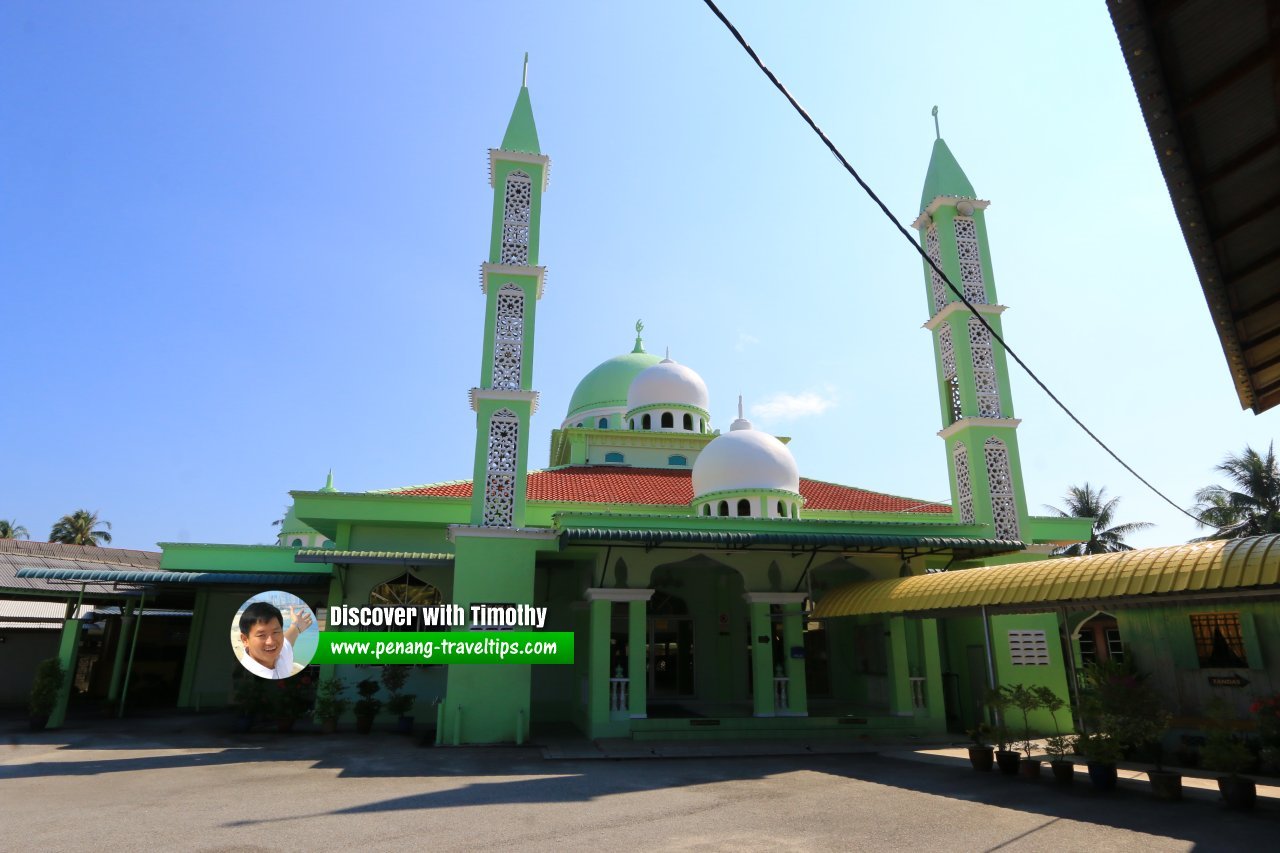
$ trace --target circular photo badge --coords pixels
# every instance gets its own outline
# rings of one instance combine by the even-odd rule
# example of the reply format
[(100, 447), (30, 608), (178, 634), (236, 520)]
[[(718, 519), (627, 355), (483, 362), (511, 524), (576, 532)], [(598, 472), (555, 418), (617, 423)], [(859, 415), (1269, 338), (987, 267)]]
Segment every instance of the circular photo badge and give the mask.
[(231, 644), (237, 659), (247, 671), (265, 679), (285, 679), (301, 671), (314, 656), (318, 643), (319, 627), (311, 609), (302, 599), (290, 593), (276, 590), (256, 594), (244, 603), (235, 614), (230, 633)]

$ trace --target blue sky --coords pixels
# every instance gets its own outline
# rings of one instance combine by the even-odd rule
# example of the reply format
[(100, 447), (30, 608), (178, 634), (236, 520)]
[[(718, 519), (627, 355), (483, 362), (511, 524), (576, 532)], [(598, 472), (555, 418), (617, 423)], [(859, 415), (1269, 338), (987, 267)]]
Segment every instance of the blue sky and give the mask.
[[(0, 477), (0, 518), (15, 519), (41, 539), (60, 515), (84, 506), (113, 522), (116, 546), (150, 548), (160, 541), (270, 542), (289, 489), (319, 488), (331, 466), (340, 489), (361, 490), (468, 477), (475, 429), (465, 392), (478, 381), (483, 304), (476, 274), (488, 248), (487, 148), (499, 144), (529, 50), (531, 94), (543, 149), (553, 160), (540, 252), (549, 274), (538, 316), (532, 466), (541, 466), (576, 381), (600, 360), (630, 349), (634, 320), (644, 318), (647, 345), (699, 370), (711, 389), (714, 422), (725, 425), (741, 392), (758, 426), (786, 436), (806, 476), (933, 500), (948, 496), (921, 263), (703, 6), (691, 1), (642, 4), (6, 3), (0, 13), (0, 267), (7, 317), (0, 347), (9, 387), (0, 427), (9, 461)], [(989, 236), (1007, 340), (1079, 415), (1136, 468), (1185, 507), (1227, 451), (1267, 446), (1279, 415), (1241, 412), (1103, 4), (762, 4), (727, 0), (721, 6), (900, 218), (913, 220), (934, 134), (930, 107), (940, 105), (942, 133), (989, 208)], [(1181, 543), (1198, 531), (1105, 456), (1019, 372), (1012, 383), (1029, 505), (1057, 504), (1067, 485), (1088, 480), (1124, 497), (1120, 519), (1157, 522), (1136, 544)]]

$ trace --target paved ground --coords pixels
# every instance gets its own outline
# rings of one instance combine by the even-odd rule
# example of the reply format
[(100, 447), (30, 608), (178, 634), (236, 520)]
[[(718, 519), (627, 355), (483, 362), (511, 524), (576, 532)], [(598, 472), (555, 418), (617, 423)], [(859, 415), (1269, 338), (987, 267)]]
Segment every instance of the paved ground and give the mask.
[(1177, 805), (1158, 803), (1139, 787), (1100, 796), (1084, 783), (1067, 790), (969, 770), (949, 762), (946, 752), (923, 757), (901, 747), (885, 755), (869, 753), (652, 758), (648, 760), (548, 759), (539, 748), (433, 749), (391, 734), (355, 735), (232, 736), (153, 724), (143, 736), (125, 726), (104, 732), (12, 733), (0, 745), (0, 850), (96, 850), (147, 847), (205, 850), (427, 849), (438, 850), (935, 850), (1276, 850), (1280, 840), (1280, 807), (1272, 800), (1252, 816), (1229, 813), (1211, 801), (1192, 799)]

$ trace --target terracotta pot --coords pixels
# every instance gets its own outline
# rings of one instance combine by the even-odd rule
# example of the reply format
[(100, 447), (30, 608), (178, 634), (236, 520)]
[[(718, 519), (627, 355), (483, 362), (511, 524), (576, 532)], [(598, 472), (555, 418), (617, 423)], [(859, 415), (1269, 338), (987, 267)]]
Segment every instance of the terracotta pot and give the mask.
[(1039, 778), (1041, 774), (1042, 763), (1039, 759), (1021, 758), (1019, 765), (1019, 774), (1023, 779), (1034, 780)]
[(1114, 763), (1087, 762), (1087, 766), (1090, 779), (1094, 787), (1100, 790), (1114, 790), (1117, 784), (1117, 769)]
[(970, 746), (968, 749), (969, 759), (974, 770), (981, 772), (988, 772), (992, 769), (994, 760), (994, 751), (993, 747), (987, 746)]
[(1016, 775), (1019, 771), (1019, 765), (1021, 758), (1021, 754), (1015, 751), (999, 750), (995, 754), (995, 760), (1001, 772), (1007, 775)]
[(1256, 804), (1256, 784), (1253, 780), (1234, 775), (1225, 777), (1219, 777), (1217, 781), (1225, 806), (1229, 809), (1245, 811), (1253, 810)]
[(1071, 761), (1059, 759), (1061, 760), (1055, 760), (1050, 763), (1051, 769), (1055, 782), (1065, 785), (1073, 784), (1075, 776), (1074, 765)]
[(1182, 774), (1166, 771), (1149, 771), (1148, 775), (1153, 792), (1157, 799), (1167, 801), (1177, 801), (1182, 799)]

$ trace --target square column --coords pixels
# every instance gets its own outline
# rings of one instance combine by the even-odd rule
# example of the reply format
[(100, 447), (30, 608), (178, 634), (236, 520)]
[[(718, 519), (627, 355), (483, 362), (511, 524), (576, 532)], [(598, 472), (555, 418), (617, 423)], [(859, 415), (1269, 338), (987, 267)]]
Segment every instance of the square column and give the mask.
[(915, 713), (910, 677), (906, 631), (906, 618), (896, 615), (888, 620), (890, 639), (888, 651), (888, 667), (890, 698), (890, 714), (894, 716), (912, 717)]
[[(804, 661), (791, 659), (789, 650), (793, 643), (803, 648), (803, 628), (800, 618), (800, 607), (807, 593), (749, 592), (743, 595), (749, 607), (751, 631), (750, 641), (753, 690), (754, 717), (769, 717), (794, 714), (798, 696), (802, 715), (807, 715), (807, 696), (805, 692)], [(781, 672), (775, 673), (773, 661), (773, 629), (771, 611), (771, 605), (779, 605), (783, 611), (784, 657), (786, 662)], [(787, 699), (784, 706), (780, 697), (780, 690), (785, 692)], [(799, 673), (798, 682), (791, 679), (797, 669)], [(775, 678), (786, 677), (781, 686)], [(788, 630), (788, 616), (793, 622)]]
[[(615, 698), (612, 690), (626, 690), (624, 718), (641, 719), (647, 717), (647, 603), (654, 593), (652, 589), (589, 588), (585, 593), (589, 604), (588, 717), (591, 736), (627, 734), (630, 726), (626, 719), (617, 719), (614, 710)], [(612, 632), (612, 614), (615, 601), (627, 604), (628, 622), (628, 658), (625, 678), (610, 671), (609, 643)]]
[[(75, 676), (82, 621), (78, 618), (69, 618), (64, 621), (59, 648), (58, 656), (63, 672), (63, 680), (57, 695), (55, 704), (45, 728), (52, 729), (60, 728), (64, 723), (72, 686)], [(68, 615), (78, 609), (69, 601), (67, 607)]]
[(785, 671), (788, 682), (788, 694), (789, 700), (786, 714), (792, 716), (807, 716), (807, 693), (805, 657), (794, 657), (793, 650), (798, 649), (804, 654), (804, 628), (800, 602), (782, 604)]

